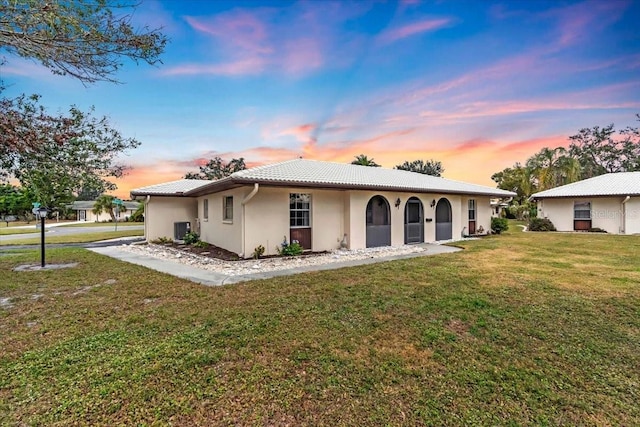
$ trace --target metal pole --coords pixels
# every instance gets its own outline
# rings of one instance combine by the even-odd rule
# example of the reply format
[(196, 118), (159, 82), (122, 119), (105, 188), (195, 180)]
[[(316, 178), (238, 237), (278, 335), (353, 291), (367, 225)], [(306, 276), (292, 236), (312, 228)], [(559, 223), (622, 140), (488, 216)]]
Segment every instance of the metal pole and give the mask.
[(45, 215), (41, 215), (41, 267), (44, 268), (45, 266)]

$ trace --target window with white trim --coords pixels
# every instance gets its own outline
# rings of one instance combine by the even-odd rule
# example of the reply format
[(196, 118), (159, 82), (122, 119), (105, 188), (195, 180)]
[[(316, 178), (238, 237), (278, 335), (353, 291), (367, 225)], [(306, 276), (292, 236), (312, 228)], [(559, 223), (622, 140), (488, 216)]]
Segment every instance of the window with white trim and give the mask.
[(476, 217), (476, 203), (475, 199), (472, 199), (468, 200), (468, 217), (469, 221), (475, 221)]
[(311, 196), (310, 194), (296, 193), (290, 193), (290, 227), (295, 228), (310, 227), (310, 204)]
[(209, 216), (209, 206), (208, 199), (204, 199), (203, 202), (203, 218), (206, 222), (208, 220)]
[(574, 202), (574, 220), (591, 220), (591, 206), (590, 202)]
[(233, 220), (233, 196), (224, 196), (223, 199), (223, 221), (226, 222), (232, 222)]

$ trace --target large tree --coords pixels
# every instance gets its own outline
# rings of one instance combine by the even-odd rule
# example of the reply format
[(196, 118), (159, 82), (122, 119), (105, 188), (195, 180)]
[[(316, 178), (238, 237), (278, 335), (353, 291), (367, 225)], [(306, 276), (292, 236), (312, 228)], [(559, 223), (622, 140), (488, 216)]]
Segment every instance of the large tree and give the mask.
[(185, 179), (194, 179), (215, 180), (224, 178), (238, 171), (247, 169), (243, 158), (233, 159), (226, 164), (220, 157), (216, 157), (208, 161), (206, 165), (199, 167), (199, 173), (194, 173), (190, 172), (185, 175)]
[(122, 66), (122, 58), (128, 58), (136, 62), (142, 61), (152, 64), (159, 63), (167, 41), (166, 37), (157, 29), (146, 27), (137, 30), (132, 23), (132, 16), (139, 4), (138, 0), (77, 0), (71, 1), (49, 0), (0, 0), (0, 47), (11, 54), (37, 60), (56, 74), (73, 76), (84, 83), (92, 83), (98, 81), (116, 81), (114, 75)]
[[(616, 138), (615, 125), (611, 124), (602, 128), (597, 127), (581, 129), (577, 134), (570, 137), (571, 141), (568, 154), (579, 162), (581, 170), (581, 178), (583, 179), (607, 173), (630, 171), (640, 171), (640, 129), (631, 127), (619, 131)], [(640, 121), (640, 113), (636, 118)]]
[(355, 156), (355, 160), (352, 161), (351, 164), (364, 166), (375, 167), (379, 167), (382, 165), (377, 164), (373, 158), (369, 158), (365, 155), (364, 154), (360, 154), (360, 155)]
[[(494, 174), (492, 178), (500, 188), (518, 193), (517, 201), (522, 204), (533, 193), (588, 178), (608, 173), (631, 171), (640, 171), (640, 128), (628, 127), (620, 131), (616, 132), (613, 124), (603, 128), (597, 127), (581, 129), (577, 134), (569, 137), (571, 141), (568, 150), (563, 147), (542, 149), (527, 160), (524, 166), (518, 163), (513, 167)], [(636, 118), (640, 121), (640, 113)]]
[(421, 160), (407, 161), (403, 163), (395, 166), (395, 169), (405, 170), (419, 173), (439, 177), (441, 177), (444, 172), (441, 161), (430, 159), (426, 161)]
[(30, 197), (28, 193), (24, 189), (8, 184), (0, 184), (0, 220), (6, 216), (25, 216), (32, 208)]
[[(132, 22), (133, 15), (141, 2), (134, 0), (82, 0), (70, 1), (50, 0), (0, 0), (0, 51), (13, 55), (38, 61), (56, 74), (71, 76), (85, 84), (101, 81), (117, 82), (115, 74), (122, 66), (125, 59), (152, 64), (157, 64), (168, 40), (158, 29), (135, 28)], [(43, 146), (41, 140), (54, 138), (56, 144), (61, 145), (76, 136), (68, 130), (73, 127), (38, 108), (28, 112), (28, 98), (24, 96), (14, 99), (0, 98), (0, 157), (12, 156), (18, 153), (39, 151)], [(45, 136), (38, 132), (44, 127), (49, 129)], [(5, 63), (0, 56), (0, 67)], [(0, 80), (0, 94), (3, 87)], [(32, 121), (38, 125), (31, 126)]]
[[(134, 139), (124, 137), (112, 127), (106, 117), (99, 118), (93, 117), (93, 109), (87, 114), (72, 106), (67, 113), (50, 114), (40, 103), (38, 96), (22, 97), (0, 104), (0, 118), (9, 115), (18, 126), (11, 127), (11, 132), (0, 132), (0, 161), (1, 173), (6, 177), (12, 176), (19, 180), (22, 186), (31, 193), (35, 200), (51, 208), (61, 208), (79, 194), (87, 189), (102, 193), (117, 188), (110, 178), (119, 178), (124, 174), (126, 167), (117, 161), (117, 157), (127, 150), (138, 146), (139, 142)], [(20, 141), (33, 136), (36, 145), (35, 149), (25, 146), (20, 150), (7, 149), (6, 139), (16, 138)], [(64, 145), (60, 142), (62, 138), (66, 139)]]

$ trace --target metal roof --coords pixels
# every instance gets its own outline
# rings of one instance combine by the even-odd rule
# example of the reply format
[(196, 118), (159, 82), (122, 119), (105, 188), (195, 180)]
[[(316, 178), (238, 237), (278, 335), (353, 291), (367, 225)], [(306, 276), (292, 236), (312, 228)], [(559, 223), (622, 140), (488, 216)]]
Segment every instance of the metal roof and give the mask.
[(164, 196), (178, 196), (190, 191), (194, 190), (207, 184), (211, 184), (212, 181), (208, 180), (188, 179), (183, 179), (174, 181), (153, 185), (131, 190), (131, 196), (161, 195)]
[(279, 163), (261, 166), (237, 172), (221, 180), (211, 181), (204, 185), (184, 193), (188, 196), (198, 196), (212, 193), (236, 186), (256, 183), (268, 185), (351, 189), (399, 191), (487, 195), (502, 197), (514, 197), (516, 193), (490, 187), (467, 183), (408, 171), (311, 160), (301, 159), (297, 159)]
[(615, 196), (640, 195), (640, 172), (622, 172), (618, 173), (611, 173), (598, 176), (558, 187), (533, 194), (530, 199), (573, 197)]

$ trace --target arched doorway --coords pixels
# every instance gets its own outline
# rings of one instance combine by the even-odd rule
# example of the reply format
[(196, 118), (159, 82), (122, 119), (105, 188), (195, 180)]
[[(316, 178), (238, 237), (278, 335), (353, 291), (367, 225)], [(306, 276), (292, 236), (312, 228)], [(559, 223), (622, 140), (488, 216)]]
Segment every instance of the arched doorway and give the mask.
[(366, 210), (366, 247), (391, 246), (391, 241), (390, 208), (387, 200), (381, 196), (374, 196), (369, 200)]
[(416, 197), (412, 197), (407, 200), (405, 207), (405, 244), (418, 243), (422, 243), (424, 240), (424, 221), (423, 206), (420, 200)]
[(438, 202), (436, 208), (436, 241), (444, 240), (448, 240), (452, 239), (452, 214), (451, 205), (449, 201), (445, 198), (441, 198)]

